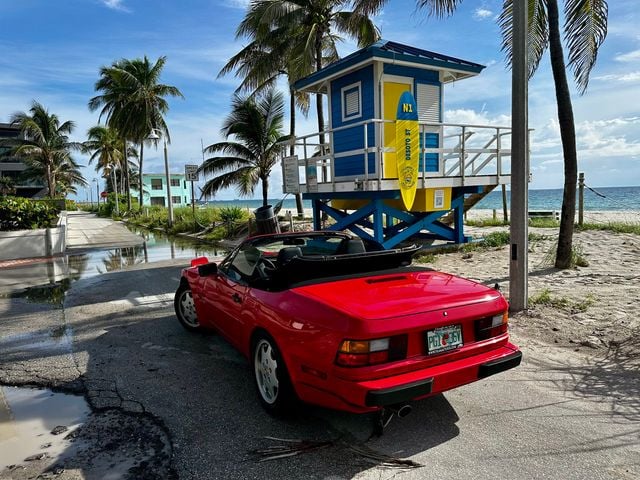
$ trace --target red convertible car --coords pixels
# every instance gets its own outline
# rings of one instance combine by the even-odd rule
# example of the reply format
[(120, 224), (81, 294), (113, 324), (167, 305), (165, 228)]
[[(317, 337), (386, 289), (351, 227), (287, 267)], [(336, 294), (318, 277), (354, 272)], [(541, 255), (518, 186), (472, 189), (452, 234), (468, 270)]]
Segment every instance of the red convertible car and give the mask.
[(190, 268), (184, 269), (174, 302), (178, 320), (188, 330), (215, 329), (250, 360), (261, 404), (271, 413), (281, 413), (296, 399), (326, 407), (360, 413), (403, 406), (410, 402), (457, 387), (517, 366), (521, 360), (521, 351), (510, 342), (507, 330), (508, 304), (499, 291), (472, 281), (423, 267), (411, 266), (411, 260), (418, 247), (383, 250), (380, 245), (336, 232), (309, 232), (304, 233), (264, 235), (247, 239), (218, 264), (209, 262), (204, 257), (193, 260)]

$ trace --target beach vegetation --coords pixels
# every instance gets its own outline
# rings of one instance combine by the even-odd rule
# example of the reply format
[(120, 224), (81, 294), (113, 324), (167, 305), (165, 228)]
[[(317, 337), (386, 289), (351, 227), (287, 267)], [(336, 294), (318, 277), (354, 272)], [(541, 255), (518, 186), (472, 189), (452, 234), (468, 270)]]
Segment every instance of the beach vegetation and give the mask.
[(591, 294), (587, 294), (583, 299), (575, 300), (562, 296), (554, 295), (550, 288), (545, 288), (533, 296), (528, 298), (528, 302), (530, 306), (543, 305), (566, 311), (569, 313), (582, 313), (588, 310), (595, 302), (595, 297)]
[(413, 260), (418, 263), (425, 263), (434, 264), (436, 261), (436, 254), (432, 252), (420, 252), (414, 256)]
[(7, 154), (15, 156), (24, 162), (27, 168), (22, 174), (22, 178), (42, 181), (47, 188), (47, 195), (51, 198), (75, 192), (75, 185), (88, 186), (80, 171), (80, 167), (71, 156), (72, 151), (81, 149), (81, 144), (70, 141), (69, 136), (73, 131), (75, 124), (71, 121), (61, 121), (56, 114), (51, 113), (40, 103), (34, 100), (29, 112), (19, 112), (12, 115), (11, 124), (17, 126), (21, 133), (21, 138), (3, 140), (2, 145), (11, 147)]
[(7, 196), (16, 194), (15, 182), (13, 178), (5, 176), (0, 175), (0, 196)]
[[(589, 267), (589, 262), (585, 254), (583, 249), (580, 245), (574, 244), (572, 248), (570, 259), (570, 268), (585, 267)], [(541, 266), (545, 266), (549, 267), (554, 265), (554, 260), (556, 256), (556, 251), (558, 247), (557, 241), (552, 246), (547, 252), (544, 256), (541, 262)]]
[(257, 185), (261, 183), (263, 206), (267, 206), (269, 179), (271, 172), (284, 148), (283, 144), (289, 137), (282, 134), (284, 111), (283, 95), (273, 88), (256, 97), (235, 95), (232, 102), (232, 112), (225, 118), (221, 131), (228, 140), (205, 147), (205, 153), (216, 155), (205, 160), (198, 170), (206, 175), (214, 175), (202, 187), (202, 196), (213, 196), (220, 190), (234, 185), (239, 195), (246, 197), (252, 195)]
[[(571, 267), (577, 178), (577, 152), (574, 116), (564, 57), (564, 48), (568, 50), (568, 66), (571, 70), (580, 94), (584, 94), (587, 88), (591, 72), (596, 62), (598, 51), (607, 36), (608, 5), (606, 0), (564, 0), (564, 24), (561, 32), (558, 0), (528, 0), (528, 32), (527, 36), (529, 77), (534, 75), (544, 54), (548, 49), (555, 89), (558, 120), (564, 160), (564, 175), (563, 198), (558, 243), (554, 265), (562, 269)], [(497, 20), (502, 34), (502, 49), (506, 54), (507, 62), (511, 64), (513, 57), (512, 45), (513, 29), (513, 0), (504, 0), (502, 11)], [(454, 14), (462, 0), (417, 0), (417, 7), (427, 10), (429, 15), (444, 17)], [(354, 11), (365, 15), (376, 13), (388, 0), (354, 0)], [(560, 38), (564, 34), (564, 46)]]
[(510, 225), (510, 222), (495, 218), (482, 218), (480, 219), (469, 219), (465, 221), (465, 224), (469, 226), (480, 227), (489, 227), (506, 226)]
[(0, 231), (26, 230), (30, 229), (49, 228), (54, 227), (57, 221), (59, 211), (51, 201), (38, 201), (20, 197), (7, 196), (0, 198)]
[(576, 227), (580, 231), (586, 231), (593, 230), (608, 231), (616, 233), (633, 234), (640, 235), (640, 223), (609, 222), (605, 223), (585, 223)]
[[(143, 187), (142, 182), (144, 155), (144, 146), (152, 132), (159, 131), (169, 144), (170, 134), (164, 118), (169, 109), (168, 97), (185, 98), (177, 87), (160, 83), (160, 79), (167, 57), (161, 56), (154, 64), (145, 55), (143, 58), (123, 59), (114, 62), (109, 66), (103, 66), (100, 70), (100, 77), (95, 85), (95, 90), (100, 93), (89, 100), (88, 105), (91, 112), (100, 109), (100, 118), (105, 117), (108, 126), (116, 129), (123, 137), (122, 147), (124, 153), (122, 162), (125, 172), (127, 207), (131, 208), (130, 191), (130, 172), (128, 166), (128, 150), (126, 150), (126, 142), (131, 141), (139, 145), (138, 164), (139, 182), (138, 180), (139, 206), (143, 206)], [(153, 140), (156, 146), (159, 140)]]

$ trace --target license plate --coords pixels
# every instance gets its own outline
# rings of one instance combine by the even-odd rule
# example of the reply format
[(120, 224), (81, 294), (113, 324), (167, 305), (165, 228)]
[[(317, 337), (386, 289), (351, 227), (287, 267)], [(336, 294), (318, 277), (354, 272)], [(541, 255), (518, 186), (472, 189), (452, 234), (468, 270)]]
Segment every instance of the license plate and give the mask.
[(460, 325), (450, 325), (427, 331), (427, 351), (429, 355), (443, 352), (455, 349), (463, 345), (461, 327)]

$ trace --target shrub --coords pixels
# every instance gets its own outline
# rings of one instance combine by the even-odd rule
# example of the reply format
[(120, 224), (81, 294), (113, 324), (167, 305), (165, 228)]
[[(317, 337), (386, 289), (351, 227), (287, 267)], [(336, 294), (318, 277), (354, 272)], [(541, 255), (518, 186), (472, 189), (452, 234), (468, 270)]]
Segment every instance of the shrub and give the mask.
[(56, 209), (47, 202), (34, 201), (29, 199), (17, 197), (5, 197), (0, 200), (0, 231), (45, 228), (55, 226), (58, 217)]

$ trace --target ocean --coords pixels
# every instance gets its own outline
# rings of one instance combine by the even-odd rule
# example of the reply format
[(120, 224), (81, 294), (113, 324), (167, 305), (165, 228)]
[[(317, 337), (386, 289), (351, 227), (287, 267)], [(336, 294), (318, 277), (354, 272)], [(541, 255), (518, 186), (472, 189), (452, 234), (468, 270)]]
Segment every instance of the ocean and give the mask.
[[(640, 186), (632, 187), (605, 187), (589, 189), (585, 188), (584, 201), (584, 208), (589, 211), (606, 210), (620, 211), (625, 210), (640, 210)], [(547, 189), (543, 190), (529, 190), (529, 210), (560, 210), (562, 203), (562, 189)], [(256, 209), (262, 205), (262, 200), (242, 199), (234, 200), (214, 200), (206, 203), (219, 207), (239, 206), (243, 208)], [(500, 190), (496, 189), (475, 206), (476, 209), (496, 209), (501, 212), (502, 206), (502, 195)], [(284, 198), (282, 209), (295, 211), (295, 199), (291, 194)], [(304, 208), (312, 209), (310, 201), (303, 201)], [(283, 199), (269, 199), (270, 205), (274, 205)], [(507, 201), (509, 204), (509, 192), (507, 192)]]

